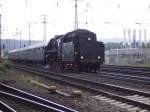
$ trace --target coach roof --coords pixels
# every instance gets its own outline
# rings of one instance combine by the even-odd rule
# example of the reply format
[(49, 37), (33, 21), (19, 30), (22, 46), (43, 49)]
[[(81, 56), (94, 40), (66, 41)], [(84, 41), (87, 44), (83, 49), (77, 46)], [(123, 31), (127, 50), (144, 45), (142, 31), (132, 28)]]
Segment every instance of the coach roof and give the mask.
[(15, 52), (28, 50), (41, 47), (44, 47), (48, 45), (48, 42), (42, 42), (29, 46), (25, 46), (27, 47), (20, 48), (13, 50), (12, 50), (7, 53), (11, 53)]

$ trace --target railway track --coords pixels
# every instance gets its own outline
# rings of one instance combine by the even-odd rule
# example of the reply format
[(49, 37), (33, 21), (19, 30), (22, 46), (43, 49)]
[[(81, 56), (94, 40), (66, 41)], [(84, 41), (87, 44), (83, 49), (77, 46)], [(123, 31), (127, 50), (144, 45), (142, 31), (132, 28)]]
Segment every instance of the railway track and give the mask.
[(110, 98), (114, 99), (118, 101), (118, 100), (132, 105), (145, 109), (150, 110), (150, 94), (145, 92), (132, 89), (122, 87), (108, 84), (95, 82), (95, 81), (88, 80), (84, 78), (78, 78), (74, 76), (70, 76), (63, 73), (57, 73), (44, 70), (40, 70), (35, 68), (26, 67), (22, 66), (16, 66), (17, 69), (23, 70), (27, 72), (29, 72), (34, 74), (39, 75), (46, 78), (52, 79), (59, 82), (64, 84), (65, 83), (70, 85), (73, 86), (89, 91), (98, 95), (100, 94)]
[(149, 77), (150, 79), (150, 67), (140, 67), (126, 66), (111, 65), (103, 65), (101, 69), (102, 71), (113, 72), (121, 73), (125, 74), (129, 74), (134, 76), (138, 76)]
[[(138, 83), (136, 82), (140, 83), (138, 82), (145, 84), (150, 84), (150, 76), (150, 71), (148, 76), (149, 76), (149, 77), (146, 77), (143, 73), (143, 76), (142, 74), (140, 75), (135, 73), (132, 75), (131, 76), (129, 69), (127, 73), (126, 70), (122, 72), (120, 71), (124, 68), (123, 67), (127, 68), (126, 67), (128, 68), (130, 66), (119, 66), (113, 65), (108, 65), (108, 68), (112, 67), (111, 66), (115, 67), (111, 69), (105, 69), (105, 67), (102, 68), (102, 71), (98, 71), (97, 74), (89, 73), (86, 72), (85, 74), (83, 71), (84, 75), (91, 75), (95, 77), (102, 77), (107, 78), (120, 80), (133, 82)], [(38, 67), (34, 65), (32, 65), (32, 66), (34, 68)], [(121, 69), (117, 69), (116, 67), (121, 67)], [(41, 69), (41, 68), (39, 65), (38, 68)], [(134, 67), (130, 67), (132, 68), (136, 70)], [(147, 72), (149, 68), (147, 66)], [(27, 65), (27, 66), (31, 66), (31, 65)], [(144, 67), (141, 68), (144, 69)], [(142, 73), (142, 72), (143, 71), (139, 72)], [(72, 70), (71, 72), (73, 72)]]
[(115, 68), (123, 68), (121, 69), (127, 68), (133, 70), (138, 70), (136, 69), (146, 71), (150, 71), (150, 67), (146, 67), (138, 66), (132, 66), (118, 65), (104, 65), (106, 64), (102, 65), (102, 67), (106, 67)]
[(2, 111), (13, 112), (17, 112), (15, 110), (5, 103), (1, 101), (0, 102), (0, 111), (4, 112)]
[[(77, 112), (77, 111), (66, 107), (50, 101), (37, 96), (26, 92), (15, 88), (4, 84), (0, 83), (0, 96), (4, 98), (4, 97), (10, 99), (14, 100), (20, 103), (24, 103), (23, 104), (31, 106), (37, 109), (44, 110), (44, 112), (46, 111), (47, 112), (52, 112), (50, 111), (55, 112)], [(4, 108), (5, 108), (4, 105), (0, 105)], [(12, 111), (7, 111), (10, 112), (14, 112)], [(12, 110), (14, 109), (9, 109)]]
[(103, 71), (99, 72), (98, 73), (96, 76), (107, 77), (105, 78), (109, 78), (113, 79), (111, 78), (115, 79), (128, 81), (137, 83), (136, 82), (140, 83), (138, 82), (145, 84), (150, 84), (150, 78), (141, 76), (133, 76), (128, 74), (124, 74), (120, 73), (121, 74), (117, 73), (111, 73), (113, 72), (110, 73), (106, 71), (105, 72)]

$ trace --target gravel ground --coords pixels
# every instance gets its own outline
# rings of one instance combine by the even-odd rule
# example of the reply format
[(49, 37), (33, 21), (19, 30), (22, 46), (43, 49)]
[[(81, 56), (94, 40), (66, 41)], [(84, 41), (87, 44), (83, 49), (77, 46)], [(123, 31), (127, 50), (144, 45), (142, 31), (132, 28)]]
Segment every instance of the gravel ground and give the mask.
[[(59, 84), (53, 81), (43, 78), (27, 73), (17, 70), (12, 69), (10, 70), (9, 70), (5, 73), (1, 72), (0, 75), (0, 82), (2, 82), (10, 85), (15, 87), (29, 92), (50, 100), (63, 105), (77, 110), (81, 112), (129, 112), (129, 110), (125, 109), (119, 107), (109, 103), (102, 100), (98, 100), (94, 98), (95, 94), (92, 94), (88, 92), (83, 91), (82, 94), (82, 96), (78, 98), (68, 97), (56, 94), (50, 94), (48, 90), (35, 84), (30, 81), (32, 80), (37, 81), (44, 84), (49, 85), (49, 86), (52, 85), (56, 86), (58, 90), (65, 92), (70, 94), (72, 90), (79, 90), (76, 88), (70, 87), (65, 85)], [(137, 112), (139, 112), (138, 110)]]

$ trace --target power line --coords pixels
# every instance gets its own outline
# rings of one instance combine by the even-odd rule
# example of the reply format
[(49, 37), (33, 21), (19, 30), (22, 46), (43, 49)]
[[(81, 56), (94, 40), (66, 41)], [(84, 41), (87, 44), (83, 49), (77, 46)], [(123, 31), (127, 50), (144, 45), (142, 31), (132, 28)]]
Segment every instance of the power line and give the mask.
[(97, 6), (101, 8), (107, 5), (111, 4), (115, 2), (119, 1), (121, 0), (110, 0), (106, 2), (99, 5)]

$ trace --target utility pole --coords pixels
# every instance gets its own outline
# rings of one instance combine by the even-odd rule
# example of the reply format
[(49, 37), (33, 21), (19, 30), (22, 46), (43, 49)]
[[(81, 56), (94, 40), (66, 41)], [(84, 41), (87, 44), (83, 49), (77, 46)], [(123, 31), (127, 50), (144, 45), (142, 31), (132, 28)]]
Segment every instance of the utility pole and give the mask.
[(16, 33), (19, 35), (20, 41), (20, 49), (21, 47), (21, 30), (20, 30)]
[(77, 30), (78, 28), (78, 9), (77, 0), (75, 0), (75, 19), (74, 30)]
[(126, 48), (127, 47), (126, 44), (126, 37), (127, 39), (126, 34), (126, 29), (124, 27), (123, 31), (124, 43), (124, 47)]
[(142, 48), (142, 39), (141, 41), (142, 33), (140, 28), (139, 31), (139, 48)]
[(143, 32), (144, 32), (144, 34), (145, 46), (147, 46), (147, 30), (145, 28)]
[(29, 21), (28, 26), (29, 30), (28, 28), (29, 34), (29, 43), (28, 44), (30, 47), (31, 43), (31, 23)]
[(128, 39), (129, 37), (128, 43), (128, 47), (131, 48), (131, 30), (132, 29), (128, 28)]
[(27, 23), (28, 29), (28, 33), (29, 39), (28, 46), (32, 45), (31, 44), (31, 26), (38, 23), (34, 22), (36, 23), (30, 22)]
[(43, 22), (42, 22), (44, 26), (43, 27), (43, 42), (46, 42), (46, 26), (47, 22), (46, 21), (46, 16), (48, 15), (43, 15)]
[(19, 36), (20, 40), (20, 49), (21, 47), (21, 29), (16, 28), (18, 29), (16, 29), (16, 34)]
[(21, 47), (21, 29), (19, 33), (20, 35), (20, 49)]
[(1, 13), (0, 16), (0, 60), (1, 58), (1, 30), (2, 32), (1, 27), (2, 29), (1, 24)]
[(13, 38), (14, 44), (14, 50), (16, 48), (16, 44), (15, 37), (16, 34), (13, 34)]

